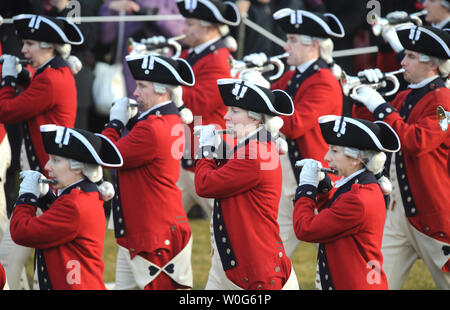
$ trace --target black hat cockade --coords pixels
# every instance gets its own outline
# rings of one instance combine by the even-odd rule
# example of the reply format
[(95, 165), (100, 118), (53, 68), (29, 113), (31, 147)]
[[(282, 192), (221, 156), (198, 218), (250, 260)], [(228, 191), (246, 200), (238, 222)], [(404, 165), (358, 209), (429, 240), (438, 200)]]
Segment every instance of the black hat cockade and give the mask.
[(71, 21), (63, 17), (53, 17), (30, 14), (21, 14), (13, 17), (13, 22), (20, 38), (51, 43), (63, 44), (80, 45), (84, 42), (84, 38), (79, 28)]
[(387, 152), (397, 152), (400, 148), (400, 141), (394, 130), (387, 123), (380, 121), (371, 122), (366, 120), (334, 115), (327, 115), (319, 117), (319, 121), (318, 119), (322, 134), (327, 144), (350, 147), (356, 148), (360, 150), (373, 150)]
[(135, 54), (126, 56), (126, 61), (135, 80), (144, 80), (152, 82), (156, 82), (164, 84), (175, 85), (193, 86), (195, 83), (195, 77), (191, 67), (186, 60), (179, 58), (169, 58), (164, 56), (148, 55), (136, 55)]
[(340, 38), (344, 37), (345, 33), (343, 26), (337, 17), (330, 13), (320, 14), (302, 10), (293, 10), (289, 8), (284, 8), (274, 13), (273, 17), (286, 34), (293, 34), (308, 35), (313, 37), (326, 38), (336, 37)]
[(207, 21), (213, 23), (224, 24), (232, 26), (237, 26), (240, 22), (240, 15), (238, 10), (236, 6), (233, 2), (229, 1), (209, 0), (177, 0), (178, 8), (181, 14), (186, 18), (193, 18), (202, 20)]
[(40, 129), (45, 151), (49, 154), (55, 155), (76, 160), (83, 163), (95, 164), (107, 167), (119, 167), (123, 165), (123, 160), (121, 154), (113, 143), (106, 137), (97, 133), (92, 133), (83, 129), (69, 128), (52, 124), (40, 125)]
[(396, 28), (397, 34), (402, 45), (405, 49), (421, 53), (429, 56), (433, 56), (442, 59), (450, 59), (450, 33), (446, 31), (434, 27), (426, 26), (404, 25)]
[(258, 86), (248, 81), (237, 79), (219, 79), (217, 82), (222, 99), (225, 105), (238, 107), (246, 110), (273, 116), (276, 115), (281, 115), (288, 116), (293, 114), (294, 110), (292, 99), (287, 93), (280, 89), (272, 90)]

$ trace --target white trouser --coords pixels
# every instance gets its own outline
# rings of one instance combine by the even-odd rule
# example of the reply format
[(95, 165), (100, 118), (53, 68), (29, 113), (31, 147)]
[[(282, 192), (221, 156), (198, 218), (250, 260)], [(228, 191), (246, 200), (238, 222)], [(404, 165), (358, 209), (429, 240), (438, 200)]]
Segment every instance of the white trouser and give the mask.
[(7, 227), (8, 222), (7, 211), (6, 199), (4, 189), (4, 185), (6, 181), (6, 174), (11, 162), (11, 151), (9, 141), (7, 135), (5, 135), (3, 140), (0, 143), (0, 241)]
[(382, 267), (387, 277), (389, 289), (401, 289), (412, 266), (418, 258), (422, 258), (425, 264), (426, 264), (433, 279), (439, 289), (450, 290), (450, 272), (443, 272), (441, 268), (449, 258), (449, 256), (444, 256), (442, 249), (444, 245), (450, 246), (450, 245), (436, 240), (420, 232), (411, 225), (406, 217), (396, 176), (395, 167), (395, 159), (393, 156), (390, 172), (393, 189), (391, 195), (391, 202), (387, 212), (382, 245), (382, 252), (384, 261)]
[(208, 218), (211, 218), (214, 203), (214, 199), (210, 199), (201, 197), (197, 195), (195, 188), (194, 178), (195, 174), (192, 172), (185, 169), (182, 166), (180, 169), (180, 176), (177, 185), (182, 192), (182, 203), (187, 214), (190, 211), (192, 207), (198, 204), (202, 209), (208, 216)]
[(289, 158), (288, 153), (280, 156), (280, 160), (282, 169), (282, 188), (277, 221), (280, 228), (280, 236), (284, 244), (286, 255), (291, 258), (300, 242), (296, 236), (293, 227), (293, 201), (298, 182), (295, 178)]
[[(159, 273), (164, 272), (176, 282), (181, 285), (188, 287), (193, 287), (193, 280), (191, 264), (191, 256), (193, 239), (191, 235), (190, 240), (183, 250), (182, 250), (164, 266), (160, 267), (150, 262), (138, 255), (131, 259), (128, 249), (118, 245), (118, 251), (116, 267), (116, 281), (113, 290), (121, 290), (142, 289), (159, 275)], [(174, 273), (170, 274), (164, 271), (164, 267), (171, 264), (175, 264)], [(150, 276), (149, 271), (150, 265), (155, 267), (160, 270), (152, 276)]]
[(9, 221), (7, 227), (7, 228), (2, 239), (0, 243), (0, 260), (5, 270), (10, 290), (28, 290), (30, 289), (25, 269), (25, 264), (33, 249), (31, 248), (21, 246), (16, 244), (12, 239), (10, 234), (9, 225)]

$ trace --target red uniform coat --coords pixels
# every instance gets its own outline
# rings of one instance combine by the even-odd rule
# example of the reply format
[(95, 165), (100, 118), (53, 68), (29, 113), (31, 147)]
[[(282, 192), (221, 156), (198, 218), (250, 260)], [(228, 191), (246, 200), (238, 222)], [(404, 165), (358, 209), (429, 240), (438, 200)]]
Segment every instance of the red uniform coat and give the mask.
[(64, 290), (93, 289), (105, 289), (103, 278), (104, 264), (102, 260), (103, 246), (105, 235), (105, 219), (103, 203), (100, 199), (96, 185), (86, 180), (73, 185), (67, 189), (51, 204), (50, 208), (37, 218), (35, 209), (38, 205), (36, 198), (33, 194), (24, 194), (19, 197), (11, 218), (10, 229), (12, 240), (20, 245), (43, 250), (44, 257), (51, 288)]
[(6, 133), (6, 131), (3, 124), (0, 123), (0, 143), (2, 142), (4, 137), (5, 137)]
[[(440, 129), (436, 117), (436, 110), (439, 105), (443, 106), (445, 110), (450, 110), (450, 90), (444, 87), (435, 88), (431, 84), (435, 82), (430, 83), (431, 89), (413, 106), (406, 123), (397, 111), (390, 113), (384, 110), (390, 107), (400, 111), (411, 89), (400, 92), (392, 102), (379, 107), (382, 113), (377, 109), (373, 115), (391, 125), (399, 137), (401, 144), (401, 150), (404, 160), (410, 190), (415, 204), (416, 214), (408, 217), (409, 222), (418, 230), (428, 236), (446, 243), (450, 243), (450, 197), (448, 193), (450, 186), (450, 179), (447, 165), (450, 147), (450, 135)], [(355, 115), (362, 115), (366, 109), (363, 107), (355, 109)], [(450, 262), (449, 260), (443, 270), (450, 271)]]
[[(184, 158), (193, 159), (192, 154), (196, 154), (198, 147), (198, 137), (193, 135), (193, 130), (194, 126), (201, 125), (215, 124), (221, 128), (225, 128), (224, 116), (227, 112), (227, 108), (222, 101), (217, 84), (217, 79), (227, 78), (231, 78), (229, 62), (230, 52), (226, 47), (218, 48), (214, 51), (207, 54), (202, 57), (191, 66), (195, 77), (195, 87), (183, 87), (183, 99), (185, 106), (191, 110), (194, 117), (194, 122), (189, 125), (189, 136), (191, 145), (189, 154), (185, 154)], [(188, 50), (184, 50), (180, 57), (183, 58), (188, 58)], [(189, 170), (194, 171), (193, 165)]]
[[(23, 92), (16, 96), (16, 88), (6, 85), (0, 89), (0, 123), (13, 123), (26, 121), (27, 130), (24, 133), (24, 139), (30, 139), (37, 159), (36, 164), (43, 168), (48, 160), (48, 154), (45, 152), (40, 133), (40, 126), (46, 124), (54, 124), (72, 128), (76, 119), (77, 98), (75, 82), (73, 75), (61, 57), (55, 56), (46, 66), (36, 72), (34, 77), (28, 87)], [(34, 165), (30, 169), (39, 170)]]
[[(273, 142), (261, 142), (255, 139), (251, 139), (247, 145), (238, 147), (234, 158), (222, 161), (218, 164), (214, 159), (202, 159), (197, 162), (195, 174), (195, 185), (197, 194), (202, 197), (211, 198), (216, 198), (213, 215), (216, 243), (226, 275), (235, 284), (244, 289), (253, 289), (260, 285), (265, 289), (281, 289), (289, 277), (291, 270), (291, 263), (285, 252), (279, 233), (279, 227), (277, 221), (278, 208), (281, 192), (281, 166), (279, 162), (279, 157)], [(229, 249), (231, 253), (225, 251)]]
[[(294, 107), (294, 114), (291, 116), (281, 116), (284, 122), (281, 132), (290, 140), (295, 140), (300, 151), (302, 158), (311, 158), (320, 161), (325, 167), (324, 156), (328, 150), (328, 146), (322, 136), (318, 121), (319, 116), (331, 114), (336, 115), (342, 115), (342, 92), (338, 82), (329, 69), (322, 68), (303, 81), (300, 85), (293, 99)], [(283, 75), (276, 83), (272, 84), (271, 89), (280, 89), (285, 90), (289, 82), (296, 71), (292, 70)]]
[[(295, 233), (298, 239), (303, 241), (324, 244), (330, 277), (335, 289), (387, 289), (387, 281), (384, 273), (381, 268), (383, 261), (381, 247), (385, 218), (385, 207), (384, 198), (376, 179), (372, 176), (375, 183), (363, 184), (354, 180), (363, 175), (359, 174), (355, 179), (349, 181), (348, 188), (338, 189), (334, 195), (338, 195), (329, 207), (321, 209), (317, 215), (315, 213), (316, 201), (305, 195), (299, 197), (295, 203), (293, 217)], [(322, 282), (322, 289), (327, 289)]]
[(6, 275), (5, 271), (3, 267), (0, 262), (0, 289), (1, 291), (4, 287), (6, 283)]
[[(183, 153), (184, 137), (184, 130), (176, 107), (172, 102), (164, 106), (154, 110), (142, 120), (138, 121), (127, 135), (121, 138), (119, 132), (113, 127), (106, 128), (102, 133), (114, 143), (123, 157), (123, 166), (118, 169), (118, 182), (119, 188), (115, 190), (120, 193), (120, 202), (123, 216), (124, 228), (124, 234), (116, 234), (118, 244), (128, 249), (132, 258), (138, 254), (151, 253), (161, 248), (170, 251), (170, 259), (183, 249), (190, 239), (191, 233), (186, 214), (181, 201), (181, 192), (176, 185), (180, 170), (180, 159)], [(115, 230), (119, 223), (115, 221)]]
[[(294, 107), (294, 114), (291, 116), (281, 116), (284, 122), (284, 124), (280, 131), (285, 135), (288, 140), (294, 140), (299, 151), (299, 157), (290, 155), (297, 160), (307, 158), (311, 158), (321, 162), (324, 168), (329, 166), (324, 160), (325, 155), (328, 150), (328, 145), (323, 138), (318, 121), (319, 117), (325, 115), (342, 115), (343, 98), (341, 88), (336, 78), (328, 68), (321, 68), (312, 72), (314, 65), (321, 62), (320, 58), (319, 61), (311, 65), (302, 75), (308, 74), (309, 76), (300, 83), (293, 99)], [(280, 80), (273, 84), (270, 89), (280, 89), (284, 90), (290, 86), (292, 77), (298, 72), (295, 70), (291, 70), (283, 75)], [(336, 179), (334, 175), (329, 176), (333, 181)], [(319, 203), (322, 207), (322, 195)], [(297, 173), (295, 176), (298, 181)]]

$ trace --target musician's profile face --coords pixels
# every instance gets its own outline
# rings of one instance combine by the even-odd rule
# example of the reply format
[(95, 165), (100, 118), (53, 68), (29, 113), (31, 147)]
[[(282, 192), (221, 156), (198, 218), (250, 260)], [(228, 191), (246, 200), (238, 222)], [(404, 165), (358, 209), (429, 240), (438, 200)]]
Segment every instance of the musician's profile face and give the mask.
[(61, 189), (66, 187), (82, 179), (83, 177), (82, 173), (80, 169), (72, 170), (70, 167), (70, 160), (67, 158), (55, 155), (49, 154), (49, 159), (44, 168), (48, 173), (49, 178), (58, 181), (57, 185), (53, 185), (53, 189)]
[(232, 129), (235, 131), (235, 135), (237, 139), (241, 139), (245, 137), (259, 126), (260, 122), (248, 116), (247, 110), (237, 107), (228, 107), (228, 110), (224, 117), (226, 124), (226, 129)]
[(200, 20), (192, 18), (186, 18), (185, 22), (184, 33), (187, 36), (183, 39), (183, 43), (190, 47), (195, 47), (209, 40), (209, 38), (207, 38), (208, 31), (208, 27), (202, 26)]
[(362, 168), (361, 165), (362, 165), (360, 161), (351, 157), (347, 156), (344, 152), (344, 147), (335, 145), (329, 145), (329, 149), (324, 158), (324, 159), (328, 164), (330, 168), (338, 171), (338, 175), (346, 177), (357, 171)]
[(301, 35), (295, 34), (287, 34), (287, 40), (284, 48), (289, 55), (286, 60), (288, 65), (293, 66), (298, 66), (309, 61), (318, 57), (318, 44), (316, 40), (312, 40), (311, 44), (305, 44), (304, 38), (303, 40)]
[(39, 41), (23, 39), (23, 46), (21, 51), (26, 59), (31, 61), (31, 66), (35, 67), (35, 68), (39, 67), (47, 62), (50, 58), (54, 56), (54, 48), (42, 48)]
[(425, 0), (423, 4), (425, 10), (427, 10), (427, 15), (426, 13), (425, 20), (429, 23), (438, 23), (442, 21), (450, 16), (449, 10), (443, 6), (441, 5), (441, 1), (439, 0)]
[(419, 60), (420, 54), (416, 52), (408, 50), (405, 50), (405, 56), (401, 62), (401, 66), (406, 70), (403, 74), (405, 81), (415, 84), (420, 82), (425, 79), (433, 76), (437, 74), (437, 65), (430, 61), (424, 62)]
[(143, 80), (139, 80), (135, 82), (137, 86), (133, 94), (135, 96), (137, 103), (141, 105), (139, 109), (141, 112), (147, 110), (153, 106), (157, 104), (161, 103), (170, 99), (170, 97), (167, 90), (164, 94), (157, 93), (152, 82)]

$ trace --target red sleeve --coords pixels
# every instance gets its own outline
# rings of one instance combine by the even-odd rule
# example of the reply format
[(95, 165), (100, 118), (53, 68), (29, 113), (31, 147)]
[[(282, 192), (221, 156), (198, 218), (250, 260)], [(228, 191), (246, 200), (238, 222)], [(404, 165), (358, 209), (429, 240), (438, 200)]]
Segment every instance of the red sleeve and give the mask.
[(214, 160), (206, 159), (202, 159), (197, 162), (195, 173), (195, 186), (197, 194), (202, 197), (209, 198), (218, 198), (220, 199), (234, 196), (247, 191), (257, 185), (260, 179), (260, 160), (252, 159), (247, 158), (231, 159), (226, 162), (223, 166), (219, 167), (216, 164)]
[(80, 219), (79, 211), (73, 199), (68, 195), (63, 195), (55, 201), (49, 209), (40, 216), (36, 218), (36, 209), (34, 206), (22, 204), (16, 206), (13, 212), (10, 223), (10, 230), (13, 241), (20, 245), (35, 248), (43, 249), (53, 247), (70, 242), (77, 236)]
[(450, 107), (450, 91), (447, 89), (440, 89), (442, 90), (429, 92), (423, 99), (427, 103), (421, 104), (422, 110), (418, 119), (411, 124), (404, 121), (398, 112), (390, 113), (383, 121), (390, 124), (399, 137), (401, 144), (401, 149), (405, 152), (419, 156), (434, 150), (440, 146), (448, 137), (447, 133), (441, 130), (436, 119), (436, 114), (437, 106), (442, 105), (447, 111)]
[(150, 119), (138, 122), (128, 134), (121, 138), (117, 131), (112, 128), (108, 128), (103, 131), (102, 134), (109, 138), (116, 146), (121, 154), (123, 159), (123, 165), (121, 169), (133, 168), (138, 167), (153, 160), (158, 149), (158, 138), (156, 134), (157, 130), (154, 126), (148, 126)]
[(293, 219), (294, 223), (294, 230), (298, 239), (303, 241), (325, 243), (353, 234), (358, 230), (359, 226), (362, 222), (364, 215), (364, 208), (359, 196), (360, 186), (353, 186), (351, 191), (341, 196), (328, 208), (323, 208), (316, 216), (315, 211), (316, 205), (315, 201), (307, 197), (302, 197), (297, 200), (294, 207)]
[(0, 122), (7, 123), (22, 122), (20, 121), (28, 120), (52, 108), (54, 100), (51, 98), (53, 91), (49, 88), (53, 85), (49, 78), (42, 74), (33, 80), (27, 89), (17, 96), (14, 88), (7, 86), (0, 89)]
[(200, 66), (194, 70), (195, 76), (195, 87), (189, 87), (183, 86), (183, 100), (186, 106), (192, 111), (193, 115), (203, 115), (210, 114), (218, 108), (224, 106), (217, 84), (217, 79), (230, 78), (230, 70), (227, 56), (222, 54), (227, 53), (223, 50), (216, 54), (211, 53), (212, 57), (206, 57), (193, 66)]
[[(318, 119), (320, 116), (330, 114), (330, 110), (334, 113), (336, 112), (335, 107), (341, 108), (342, 104), (342, 96), (340, 88), (332, 86), (334, 82), (338, 86), (336, 79), (332, 77), (319, 72), (306, 80), (300, 87), (294, 99), (294, 114), (291, 116), (282, 116), (284, 124), (280, 131), (289, 139), (297, 139), (305, 134), (305, 133), (318, 126)], [(337, 105), (332, 101), (338, 101)], [(307, 92), (303, 90), (307, 88)]]
[(0, 289), (1, 291), (4, 287), (6, 283), (6, 275), (5, 271), (3, 267), (0, 262)]

